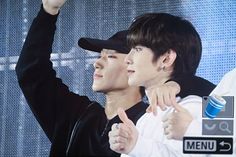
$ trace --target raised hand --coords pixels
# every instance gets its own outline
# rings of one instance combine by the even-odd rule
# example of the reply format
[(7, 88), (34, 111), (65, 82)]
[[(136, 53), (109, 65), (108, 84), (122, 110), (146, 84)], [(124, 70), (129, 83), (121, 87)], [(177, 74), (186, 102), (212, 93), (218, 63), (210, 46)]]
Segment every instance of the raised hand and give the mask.
[(60, 9), (66, 1), (67, 0), (42, 0), (43, 6), (45, 11), (50, 14), (55, 15), (59, 12)]
[(163, 117), (162, 121), (163, 121), (164, 134), (166, 135), (168, 139), (182, 140), (184, 135), (193, 119), (193, 118), (189, 111), (184, 108), (178, 104), (175, 105), (175, 110), (172, 112)]
[(155, 115), (157, 114), (157, 106), (158, 106), (163, 110), (167, 109), (166, 108), (166, 106), (173, 106), (175, 109), (176, 101), (176, 95), (180, 92), (180, 88), (178, 84), (177, 83), (173, 81), (170, 81), (166, 83), (148, 92), (151, 92), (148, 94), (147, 92), (148, 97), (150, 104), (151, 105), (147, 108), (147, 112), (153, 112), (154, 116)]
[(135, 145), (137, 141), (138, 136), (138, 132), (134, 124), (127, 116), (124, 110), (120, 108), (118, 110), (118, 115), (121, 120), (124, 123), (114, 124), (113, 123), (112, 128), (110, 132), (109, 133), (109, 138), (110, 148), (114, 151), (118, 153), (128, 154), (133, 148)]

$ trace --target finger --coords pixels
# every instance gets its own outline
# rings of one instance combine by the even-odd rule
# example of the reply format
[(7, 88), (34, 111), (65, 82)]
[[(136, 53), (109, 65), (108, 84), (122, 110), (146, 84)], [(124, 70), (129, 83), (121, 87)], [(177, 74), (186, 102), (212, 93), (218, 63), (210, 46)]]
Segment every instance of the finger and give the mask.
[(164, 96), (162, 92), (164, 91), (161, 91), (161, 92), (157, 89), (155, 93), (156, 98), (157, 100), (157, 104), (161, 109), (163, 111), (167, 110), (166, 109), (166, 104), (164, 102), (164, 97), (163, 99)]
[(152, 91), (151, 95), (150, 106), (150, 110), (156, 117), (157, 113), (157, 97), (155, 91), (156, 90)]
[(169, 114), (165, 114), (162, 118), (162, 122), (166, 122), (169, 118)]
[(116, 137), (120, 136), (128, 139), (129, 137), (132, 133), (128, 126), (123, 123), (116, 123), (112, 125), (112, 128), (108, 135), (112, 137)]
[(111, 130), (111, 132), (110, 130), (108, 134), (109, 138), (113, 138), (119, 136), (116, 130)]
[(108, 133), (112, 134), (110, 135), (114, 137), (116, 136), (120, 136), (121, 135), (121, 131), (119, 127), (120, 124), (116, 123), (114, 123), (111, 128), (111, 131)]
[(146, 110), (147, 114), (148, 113), (152, 112), (152, 108), (150, 104)]
[(164, 134), (166, 135), (170, 134), (169, 133), (168, 127), (162, 129), (164, 129)]
[(171, 124), (168, 123), (164, 129), (164, 132), (166, 135), (171, 133), (172, 132), (172, 128)]
[(164, 129), (168, 127), (169, 123), (168, 125), (168, 122), (163, 123), (162, 125)]
[(108, 136), (109, 134), (109, 144), (112, 145), (119, 143), (123, 143), (121, 142), (119, 142), (118, 139), (121, 141), (123, 141), (117, 137), (119, 136), (113, 136), (112, 133), (109, 132)]
[(167, 139), (173, 139), (173, 134), (171, 133), (169, 133), (166, 135)]
[(115, 143), (115, 138), (112, 133), (111, 130), (108, 134), (109, 140), (110, 145), (111, 144)]
[(126, 113), (125, 112), (122, 108), (118, 108), (118, 115), (122, 122), (126, 124), (128, 126), (135, 126), (133, 122), (128, 118)]
[(109, 139), (110, 138), (113, 137), (112, 131), (109, 131), (108, 134)]
[(124, 138), (120, 136), (114, 136), (110, 138), (109, 139), (109, 143), (111, 144), (122, 143), (126, 143), (127, 142), (127, 138)]
[(166, 129), (166, 133), (167, 131), (166, 135), (167, 139), (173, 139), (173, 132), (172, 125), (169, 125)]
[(176, 93), (175, 92), (171, 92), (170, 95), (170, 103), (174, 108), (176, 106), (177, 102), (176, 97)]
[(111, 150), (112, 150), (118, 153), (124, 153), (125, 148), (124, 150), (125, 147), (124, 144), (120, 143), (113, 143), (115, 144), (110, 144), (110, 146)]
[(122, 136), (118, 136), (115, 138), (115, 142), (118, 143), (125, 143), (123, 144), (127, 143), (128, 139)]
[(110, 144), (119, 143), (125, 143), (129, 140), (128, 139), (127, 137), (119, 136), (114, 135), (111, 131), (108, 133), (109, 141)]
[(172, 91), (167, 91), (163, 93), (163, 100), (164, 102), (163, 103), (168, 106), (171, 106), (171, 99), (170, 92)]
[(157, 114), (157, 105), (153, 104), (152, 106), (151, 104), (151, 109), (154, 116), (158, 115)]
[(167, 128), (168, 128), (173, 125), (173, 124), (172, 120), (169, 119), (165, 121), (165, 123), (164, 121), (162, 125), (164, 129)]
[(111, 128), (111, 130), (117, 130), (119, 128), (119, 124), (118, 123), (114, 123)]
[(130, 129), (131, 128), (127, 128), (129, 127), (125, 124), (123, 123), (119, 123), (121, 124), (118, 126), (120, 126), (120, 130), (118, 131), (120, 131), (120, 135), (124, 136), (122, 137), (128, 138), (130, 134), (131, 136), (132, 132)]

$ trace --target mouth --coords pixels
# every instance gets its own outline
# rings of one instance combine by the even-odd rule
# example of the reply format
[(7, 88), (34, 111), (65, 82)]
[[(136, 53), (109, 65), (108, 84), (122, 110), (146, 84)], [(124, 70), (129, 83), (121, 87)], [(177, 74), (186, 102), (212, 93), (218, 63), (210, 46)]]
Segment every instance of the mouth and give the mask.
[(103, 75), (96, 73), (94, 73), (93, 78), (94, 79), (98, 79), (103, 77)]
[(127, 72), (128, 72), (128, 76), (132, 75), (135, 71), (133, 70), (128, 69)]

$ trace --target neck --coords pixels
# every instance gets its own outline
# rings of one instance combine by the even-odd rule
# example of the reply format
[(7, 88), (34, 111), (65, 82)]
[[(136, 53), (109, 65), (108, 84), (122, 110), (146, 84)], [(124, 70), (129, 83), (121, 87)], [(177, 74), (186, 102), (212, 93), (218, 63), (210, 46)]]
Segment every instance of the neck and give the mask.
[(122, 109), (126, 110), (132, 107), (136, 104), (142, 100), (139, 90), (138, 89), (137, 91), (138, 87), (130, 87), (127, 89), (119, 91), (115, 91), (109, 92), (105, 94), (106, 96), (105, 112), (108, 119), (111, 119), (117, 115), (117, 110), (118, 108), (122, 108)]

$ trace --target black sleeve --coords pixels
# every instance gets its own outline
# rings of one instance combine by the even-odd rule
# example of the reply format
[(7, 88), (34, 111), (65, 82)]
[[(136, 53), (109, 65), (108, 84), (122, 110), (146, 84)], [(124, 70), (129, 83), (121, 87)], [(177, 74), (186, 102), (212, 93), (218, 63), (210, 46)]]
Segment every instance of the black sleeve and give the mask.
[(53, 135), (56, 125), (64, 120), (74, 116), (79, 113), (83, 112), (85, 109), (91, 102), (87, 97), (78, 95), (69, 91), (68, 87), (64, 84), (60, 78), (56, 78), (56, 73), (53, 69), (52, 63), (50, 60), (50, 56), (52, 49), (53, 40), (56, 28), (57, 15), (53, 16), (45, 12), (42, 5), (40, 11), (37, 16), (33, 21), (24, 44), (16, 66), (16, 72), (18, 81), (24, 95), (32, 111), (43, 129), (50, 140), (52, 140)]
[(185, 97), (189, 95), (197, 95), (201, 97), (204, 96), (208, 96), (213, 90), (216, 86), (217, 85), (215, 85), (209, 81), (200, 77), (193, 75), (186, 75), (179, 77), (170, 80), (177, 82), (180, 86), (181, 90), (179, 94), (176, 96)]

